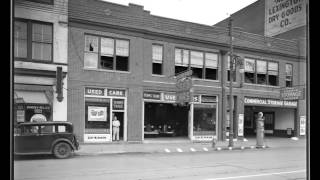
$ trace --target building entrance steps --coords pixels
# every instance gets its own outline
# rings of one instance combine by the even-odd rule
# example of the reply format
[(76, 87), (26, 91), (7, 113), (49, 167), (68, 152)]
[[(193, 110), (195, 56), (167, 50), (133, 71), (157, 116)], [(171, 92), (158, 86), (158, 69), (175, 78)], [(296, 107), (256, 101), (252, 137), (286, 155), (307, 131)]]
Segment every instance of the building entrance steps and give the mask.
[[(189, 140), (175, 140), (171, 142), (163, 140), (157, 142), (156, 140), (146, 140), (143, 142), (121, 142), (109, 143), (91, 144), (93, 143), (80, 144), (80, 150), (76, 151), (74, 155), (94, 155), (113, 154), (136, 153), (181, 153), (186, 152), (190, 153), (201, 152), (217, 151), (224, 150), (235, 150), (256, 149), (256, 138), (248, 138), (245, 140), (238, 140), (234, 141), (234, 145), (232, 149), (228, 148), (229, 142), (227, 141), (217, 141), (214, 147), (212, 146), (212, 142), (193, 142)], [(302, 147), (306, 147), (306, 138), (293, 139), (295, 138), (288, 138), (270, 137), (265, 139), (265, 148), (287, 148), (299, 146)]]

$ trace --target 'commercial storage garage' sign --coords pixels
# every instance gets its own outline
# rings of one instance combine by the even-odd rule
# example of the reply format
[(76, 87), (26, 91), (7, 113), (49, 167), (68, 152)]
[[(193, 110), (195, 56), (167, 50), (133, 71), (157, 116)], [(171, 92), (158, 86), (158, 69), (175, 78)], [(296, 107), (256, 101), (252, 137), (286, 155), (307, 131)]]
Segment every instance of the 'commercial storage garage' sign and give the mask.
[(265, 36), (269, 36), (271, 37), (280, 34), (298, 27), (306, 25), (306, 4), (305, 0), (265, 0)]

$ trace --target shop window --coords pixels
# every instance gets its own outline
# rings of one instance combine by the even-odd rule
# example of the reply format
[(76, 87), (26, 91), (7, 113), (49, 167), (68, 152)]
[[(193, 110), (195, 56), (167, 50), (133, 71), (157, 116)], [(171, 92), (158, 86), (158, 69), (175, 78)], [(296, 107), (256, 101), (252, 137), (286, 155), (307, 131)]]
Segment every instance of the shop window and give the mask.
[(205, 56), (205, 79), (217, 80), (218, 78), (217, 76), (218, 72), (217, 74), (218, 64), (218, 55), (213, 53), (206, 53)]
[(162, 73), (163, 56), (163, 46), (159, 45), (152, 45), (152, 74), (154, 74), (161, 75)]
[(292, 87), (293, 85), (292, 81), (293, 73), (293, 69), (292, 64), (286, 64), (286, 87)]
[(272, 62), (268, 62), (268, 84), (274, 86), (278, 86), (278, 63)]
[(53, 47), (53, 28), (52, 24), (48, 23), (41, 22), (37, 22), (30, 20), (15, 20), (14, 25), (14, 56), (17, 58), (22, 58), (27, 60), (44, 61), (49, 62), (47, 61), (52, 61)]
[(194, 125), (193, 127), (194, 135), (215, 135), (216, 133), (216, 109), (214, 106), (213, 108), (209, 106), (199, 105), (195, 105), (194, 110)]
[(189, 60), (189, 52), (188, 50), (176, 49), (175, 50), (175, 75), (176, 75), (184, 71), (188, 70)]
[(245, 74), (244, 72), (245, 78), (245, 83), (255, 83), (255, 60), (253, 59), (245, 59)]
[(256, 63), (257, 69), (256, 67), (257, 71), (257, 84), (267, 84), (267, 63), (268, 62), (264, 61), (257, 60)]
[[(230, 56), (228, 56), (227, 63), (227, 69), (226, 67), (227, 71), (227, 81), (230, 81), (230, 72), (231, 74), (230, 67)], [(236, 73), (234, 70), (233, 75), (233, 82), (237, 81), (236, 80)]]
[(108, 113), (109, 111), (110, 105), (105, 103), (93, 102), (86, 102), (85, 105), (85, 124), (86, 132), (88, 133), (90, 133), (95, 132), (93, 133), (109, 134), (110, 132), (110, 114)]
[(129, 71), (129, 41), (125, 40), (121, 40), (109, 38), (97, 37), (99, 36), (85, 35), (85, 44), (84, 63), (84, 67), (87, 68), (98, 69), (96, 68), (110, 70), (125, 71)]

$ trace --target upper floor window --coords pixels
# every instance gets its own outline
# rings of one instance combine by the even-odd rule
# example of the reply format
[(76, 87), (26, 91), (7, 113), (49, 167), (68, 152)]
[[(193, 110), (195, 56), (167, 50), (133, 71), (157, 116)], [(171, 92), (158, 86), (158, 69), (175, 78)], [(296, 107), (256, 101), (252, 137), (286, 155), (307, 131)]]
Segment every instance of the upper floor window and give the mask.
[(278, 63), (276, 62), (270, 62), (259, 60), (245, 58), (245, 83), (262, 84), (276, 86), (278, 85)]
[(54, 1), (55, 0), (26, 0), (28, 1), (40, 3), (47, 4), (51, 4), (52, 5)]
[(292, 79), (293, 75), (293, 69), (292, 64), (286, 64), (286, 87), (292, 87), (293, 85), (292, 81), (293, 77)]
[(125, 40), (116, 39), (94, 36), (90, 35), (86, 35), (85, 38), (84, 62), (84, 68), (102, 69), (113, 70), (124, 71), (128, 71), (129, 67), (129, 41)]
[(152, 74), (154, 74), (161, 75), (162, 73), (163, 56), (163, 46), (159, 45), (152, 45)]
[(179, 48), (175, 49), (175, 74), (178, 74), (182, 72), (187, 70), (189, 68), (193, 70), (193, 74), (192, 77), (203, 79), (211, 79), (216, 80), (217, 78), (217, 71), (218, 55), (214, 53), (206, 53), (199, 51), (192, 51), (184, 49), (177, 49)]
[(27, 60), (44, 61), (48, 62), (52, 61), (53, 37), (53, 32), (52, 28), (53, 28), (52, 24), (37, 22), (29, 20), (23, 21), (15, 20), (14, 25), (14, 58), (22, 58)]

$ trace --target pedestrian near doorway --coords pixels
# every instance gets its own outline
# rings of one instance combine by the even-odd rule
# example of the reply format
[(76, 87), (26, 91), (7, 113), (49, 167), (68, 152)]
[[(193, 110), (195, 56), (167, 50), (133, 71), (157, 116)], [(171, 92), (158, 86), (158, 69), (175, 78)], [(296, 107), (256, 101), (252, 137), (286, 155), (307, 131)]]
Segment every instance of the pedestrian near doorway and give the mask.
[(115, 140), (119, 141), (119, 133), (120, 121), (116, 118), (118, 117), (114, 116), (112, 124), (113, 128), (113, 140)]

